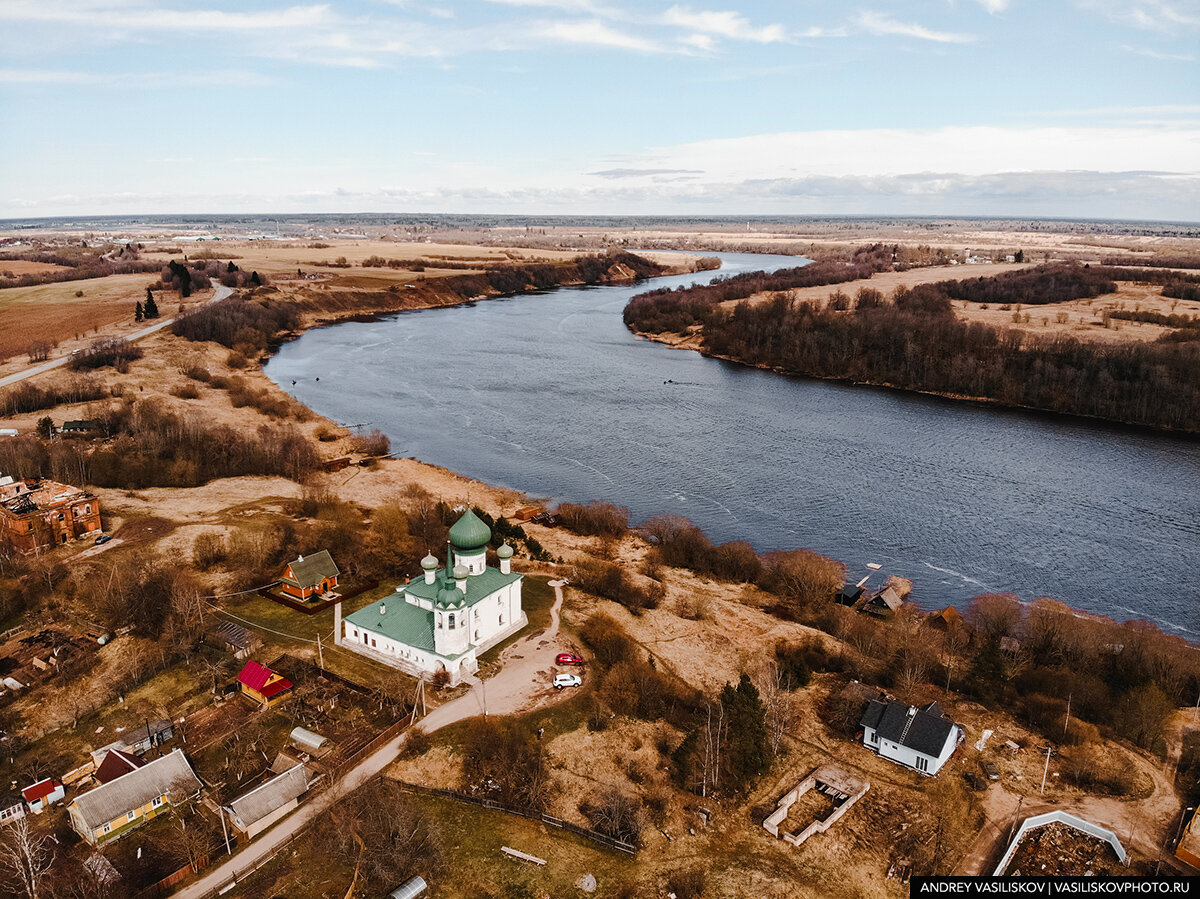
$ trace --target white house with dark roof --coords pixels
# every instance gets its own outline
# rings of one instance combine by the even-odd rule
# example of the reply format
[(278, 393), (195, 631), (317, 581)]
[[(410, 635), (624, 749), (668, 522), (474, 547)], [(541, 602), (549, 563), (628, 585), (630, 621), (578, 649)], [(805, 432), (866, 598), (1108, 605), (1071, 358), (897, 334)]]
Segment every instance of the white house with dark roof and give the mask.
[(341, 619), (340, 603), (335, 606), (335, 642), (343, 647), (371, 657), (418, 677), (429, 677), (444, 669), (453, 685), (478, 669), (478, 655), (522, 629), (528, 621), (522, 607), (522, 575), (511, 572), (512, 548), (506, 544), (498, 549), (499, 568), (486, 565), (486, 552), (492, 536), (490, 529), (470, 508), (450, 529), (446, 566), (438, 569), (438, 560), (430, 554), (422, 560), (423, 576), (396, 587), (395, 593)]
[(870, 700), (860, 724), (863, 729), (863, 744), (882, 757), (929, 775), (936, 775), (949, 759), (963, 738), (963, 729), (951, 721), (935, 701), (921, 708), (890, 700)]

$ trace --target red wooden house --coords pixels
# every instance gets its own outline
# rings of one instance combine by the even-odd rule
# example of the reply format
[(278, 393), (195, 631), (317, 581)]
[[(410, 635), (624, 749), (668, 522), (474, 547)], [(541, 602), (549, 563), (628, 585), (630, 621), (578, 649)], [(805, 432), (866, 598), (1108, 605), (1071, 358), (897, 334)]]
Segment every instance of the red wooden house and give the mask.
[(280, 702), (294, 686), (290, 681), (272, 670), (251, 660), (247, 662), (237, 679), (242, 693), (265, 709)]
[(302, 601), (317, 597), (338, 587), (339, 570), (326, 549), (306, 557), (302, 555), (287, 565), (281, 577), (282, 584), (281, 589), (285, 595)]

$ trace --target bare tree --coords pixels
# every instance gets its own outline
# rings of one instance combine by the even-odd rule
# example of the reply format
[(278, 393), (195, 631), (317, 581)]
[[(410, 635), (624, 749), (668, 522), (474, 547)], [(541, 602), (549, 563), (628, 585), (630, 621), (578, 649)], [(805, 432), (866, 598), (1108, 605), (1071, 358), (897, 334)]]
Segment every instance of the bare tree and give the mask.
[(766, 713), (766, 722), (772, 754), (777, 756), (792, 719), (793, 695), (789, 687), (794, 686), (787, 683), (778, 663), (772, 659), (763, 664), (758, 677), (758, 688)]
[(23, 817), (8, 825), (0, 841), (0, 870), (10, 875), (10, 882), (23, 892), (28, 899), (38, 899), (42, 894), (42, 885), (54, 859), (54, 852), (50, 845), (50, 835), (35, 832), (28, 817)]
[(997, 641), (1006, 636), (1010, 636), (1021, 618), (1021, 605), (1017, 595), (1004, 593), (991, 593), (978, 595), (972, 599), (967, 611), (967, 618), (975, 629), (981, 632), (987, 638)]

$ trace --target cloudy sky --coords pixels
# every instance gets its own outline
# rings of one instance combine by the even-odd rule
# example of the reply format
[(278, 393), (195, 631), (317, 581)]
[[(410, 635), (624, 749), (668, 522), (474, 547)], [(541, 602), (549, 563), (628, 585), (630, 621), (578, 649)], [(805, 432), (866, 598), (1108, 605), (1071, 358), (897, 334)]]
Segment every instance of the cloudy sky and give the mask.
[(0, 0), (0, 217), (185, 212), (445, 212), (669, 214), (958, 214), (1200, 220), (1200, 0), (688, 0), (349, 0), (323, 3), (244, 0)]

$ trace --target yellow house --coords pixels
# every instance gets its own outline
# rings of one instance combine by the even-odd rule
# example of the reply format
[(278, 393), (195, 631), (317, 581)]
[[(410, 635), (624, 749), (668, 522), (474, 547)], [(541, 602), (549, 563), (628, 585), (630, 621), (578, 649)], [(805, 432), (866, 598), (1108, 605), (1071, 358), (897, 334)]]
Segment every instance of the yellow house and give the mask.
[(118, 838), (179, 801), (199, 793), (202, 785), (181, 751), (177, 749), (171, 753), (123, 775), (76, 798), (68, 808), (73, 828), (88, 842), (94, 845)]

